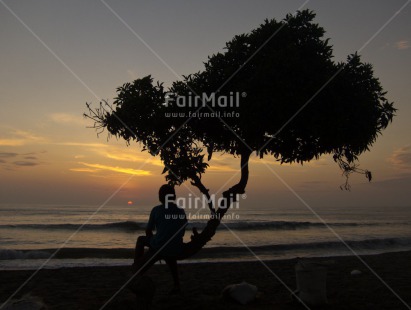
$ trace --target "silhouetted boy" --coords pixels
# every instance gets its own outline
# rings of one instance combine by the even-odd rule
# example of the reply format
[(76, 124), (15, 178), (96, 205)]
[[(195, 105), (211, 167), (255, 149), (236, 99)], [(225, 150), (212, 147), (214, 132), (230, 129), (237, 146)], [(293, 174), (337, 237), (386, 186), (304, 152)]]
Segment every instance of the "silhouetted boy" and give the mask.
[[(183, 238), (187, 221), (185, 212), (174, 203), (176, 196), (174, 188), (166, 184), (160, 187), (159, 194), (159, 198), (161, 205), (154, 207), (151, 211), (148, 223), (146, 229), (146, 235), (137, 237), (135, 251), (134, 266), (141, 266), (144, 253), (144, 246), (149, 247), (150, 254), (153, 256), (152, 263), (159, 258), (164, 259), (169, 267), (173, 276), (174, 286), (172, 293), (180, 292), (180, 287), (177, 264), (177, 258), (181, 252), (183, 247)], [(155, 229), (155, 234), (152, 233)]]

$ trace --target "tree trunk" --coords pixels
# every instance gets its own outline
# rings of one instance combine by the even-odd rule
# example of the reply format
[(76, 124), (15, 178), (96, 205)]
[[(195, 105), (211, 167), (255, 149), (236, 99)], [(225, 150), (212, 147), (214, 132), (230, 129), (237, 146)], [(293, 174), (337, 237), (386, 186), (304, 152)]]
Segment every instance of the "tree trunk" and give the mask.
[[(179, 260), (183, 260), (192, 256), (201, 250), (205, 245), (215, 235), (217, 227), (218, 227), (223, 217), (233, 202), (235, 202), (238, 194), (244, 194), (249, 175), (248, 163), (251, 152), (247, 151), (241, 154), (241, 177), (238, 183), (223, 193), (223, 199), (220, 200), (219, 207), (216, 212), (210, 199), (209, 190), (205, 188), (200, 179), (196, 176), (192, 178), (192, 185), (197, 187), (207, 198), (210, 201), (209, 206), (211, 214), (210, 218), (206, 226), (201, 233), (198, 233), (196, 229), (193, 229), (193, 234), (190, 242), (184, 244), (183, 252), (176, 258)], [(152, 251), (147, 251), (141, 259), (136, 265), (133, 265), (133, 270), (137, 272), (141, 275), (145, 273), (158, 259), (165, 259), (161, 255)]]
[[(251, 153), (249, 150), (241, 154), (241, 177), (238, 183), (223, 193), (223, 199), (220, 200), (220, 204), (216, 212), (213, 207), (209, 202), (209, 207), (212, 214), (206, 226), (200, 234), (193, 228), (193, 234), (190, 242), (184, 244), (184, 249), (182, 255), (177, 258), (180, 260), (185, 259), (197, 253), (215, 235), (217, 227), (220, 225), (221, 220), (232, 204), (236, 201), (237, 195), (245, 193), (245, 189), (248, 181), (249, 173), (248, 164)], [(196, 178), (191, 184), (195, 186), (210, 200), (208, 189), (206, 189), (199, 178)]]

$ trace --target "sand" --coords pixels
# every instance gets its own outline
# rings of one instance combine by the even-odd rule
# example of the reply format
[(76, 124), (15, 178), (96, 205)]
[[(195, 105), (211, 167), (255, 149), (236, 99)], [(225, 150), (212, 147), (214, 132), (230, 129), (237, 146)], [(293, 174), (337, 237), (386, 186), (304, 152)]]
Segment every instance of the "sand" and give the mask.
[[(157, 286), (151, 309), (305, 309), (293, 300), (287, 288), (269, 271), (259, 261), (249, 262), (209, 263), (187, 264), (180, 265), (182, 291), (181, 295), (168, 295), (172, 285), (171, 277), (166, 265), (156, 265), (147, 274)], [(18, 298), (28, 293), (42, 299), (49, 309), (100, 309), (119, 289), (131, 275), (130, 267), (90, 267), (88, 268), (65, 268), (54, 270), (41, 270), (14, 298)], [(334, 258), (312, 258), (307, 260), (318, 261), (333, 260), (334, 264), (328, 268), (327, 281), (328, 306), (310, 308), (315, 309), (409, 309), (368, 269), (355, 257), (336, 257)], [(409, 305), (411, 305), (411, 252), (396, 252), (362, 257), (367, 264)], [(257, 286), (260, 292), (256, 300), (244, 306), (222, 298), (220, 293), (226, 285), (238, 283), (244, 280)], [(33, 271), (0, 271), (0, 298), (1, 304), (31, 275)], [(297, 259), (264, 262), (290, 289), (296, 289), (296, 283), (294, 267)], [(117, 296), (105, 309), (140, 309), (136, 296), (127, 288), (120, 292)], [(362, 274), (354, 276), (350, 274), (353, 269), (361, 270)]]

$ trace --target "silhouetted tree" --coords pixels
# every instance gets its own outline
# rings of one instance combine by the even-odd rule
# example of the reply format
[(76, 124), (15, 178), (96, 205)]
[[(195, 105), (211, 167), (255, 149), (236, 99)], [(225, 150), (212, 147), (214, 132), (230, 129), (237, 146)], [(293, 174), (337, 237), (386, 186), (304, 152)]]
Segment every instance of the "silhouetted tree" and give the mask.
[[(249, 174), (248, 161), (254, 151), (259, 157), (272, 156), (282, 163), (302, 163), (317, 159), (324, 154), (331, 154), (346, 176), (355, 171), (364, 173), (371, 181), (371, 173), (356, 166), (357, 157), (371, 146), (393, 118), (395, 111), (393, 104), (387, 100), (378, 79), (374, 77), (371, 65), (362, 62), (357, 54), (350, 55), (346, 62), (335, 63), (332, 59), (332, 47), (324, 36), (324, 29), (313, 21), (315, 13), (305, 10), (293, 15), (287, 15), (284, 21), (268, 20), (249, 33), (235, 36), (226, 46), (224, 52), (215, 54), (208, 58), (203, 71), (185, 76), (183, 80), (175, 82), (166, 90), (161, 83), (154, 84), (150, 75), (117, 88), (117, 96), (112, 105), (102, 102), (98, 108), (92, 109), (89, 104), (87, 116), (95, 121), (95, 127), (130, 142), (138, 142), (154, 156), (159, 156), (164, 164), (164, 174), (169, 183), (178, 185), (188, 180), (209, 198), (208, 190), (200, 180), (209, 165), (213, 152), (224, 152), (240, 158), (241, 176), (239, 182), (224, 192), (220, 207), (215, 210), (213, 204), (208, 204), (214, 216), (200, 234), (195, 233), (181, 258), (187, 257), (198, 251), (214, 235), (222, 217), (237, 195), (245, 192)], [(204, 94), (210, 96), (215, 93), (215, 98), (230, 97), (237, 92), (242, 93), (238, 107), (178, 105), (176, 97), (187, 98)], [(196, 112), (220, 113), (221, 117), (189, 117)], [(226, 117), (223, 112), (237, 112), (237, 117)], [(208, 154), (208, 160), (203, 159)]]

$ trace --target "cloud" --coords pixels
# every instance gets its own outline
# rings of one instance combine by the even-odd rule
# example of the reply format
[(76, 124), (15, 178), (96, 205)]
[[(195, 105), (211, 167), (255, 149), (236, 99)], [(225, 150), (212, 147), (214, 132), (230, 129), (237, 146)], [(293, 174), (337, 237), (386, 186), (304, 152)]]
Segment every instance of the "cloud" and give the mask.
[(25, 141), (21, 139), (0, 139), (0, 146), (21, 146), (25, 144)]
[(53, 143), (57, 145), (74, 146), (86, 147), (101, 148), (106, 148), (110, 145), (106, 144), (98, 143), (91, 143), (73, 142), (63, 142), (59, 143)]
[(0, 146), (21, 146), (29, 144), (46, 143), (47, 139), (44, 137), (39, 136), (30, 132), (21, 130), (17, 130), (13, 129), (8, 135), (10, 136), (5, 138), (0, 138)]
[(163, 166), (163, 164), (159, 158), (143, 158), (147, 156), (141, 156), (129, 154), (127, 154), (120, 152), (105, 152), (100, 154), (110, 159), (113, 159), (119, 161), (137, 162), (150, 164), (156, 166)]
[(406, 169), (411, 168), (411, 144), (407, 146), (403, 147), (396, 150), (393, 153), (388, 159), (388, 161), (399, 168)]
[(379, 180), (372, 180), (374, 181), (370, 184), (373, 184), (373, 186), (377, 186), (386, 189), (388, 185), (389, 186), (395, 188), (402, 189), (406, 189), (410, 188), (411, 184), (411, 174), (407, 173), (406, 173), (395, 177), (387, 179)]
[(18, 153), (6, 152), (1, 152), (0, 154), (0, 158), (8, 158), (15, 157), (19, 154)]
[[(38, 153), (25, 153), (21, 154), (12, 152), (0, 152), (0, 165), (1, 163), (3, 169), (13, 170), (13, 167), (29, 167), (36, 166), (40, 164), (37, 157), (32, 155), (36, 155)], [(13, 158), (14, 162), (7, 162), (6, 159), (10, 159)]]
[[(158, 158), (149, 157), (145, 156), (138, 156), (138, 154), (135, 155), (118, 152), (102, 152), (101, 155), (105, 156), (105, 157), (119, 161), (136, 162), (144, 164), (147, 164), (160, 167), (164, 167), (163, 162)], [(226, 158), (224, 159), (213, 159), (209, 163), (210, 166), (207, 169), (207, 171), (212, 172), (231, 172), (239, 170), (239, 169), (232, 167), (232, 160)]]
[[(86, 172), (96, 172), (99, 170), (113, 171), (115, 172), (133, 175), (143, 176), (147, 176), (151, 175), (151, 172), (147, 170), (134, 169), (130, 168), (126, 168), (115, 166), (111, 166), (99, 164), (93, 164), (81, 162), (79, 164), (83, 165), (89, 168), (94, 168), (94, 171), (89, 170)], [(73, 168), (69, 170), (76, 171), (80, 171), (78, 170), (82, 168)], [(86, 171), (82, 171), (80, 172), (84, 172)]]
[(240, 166), (238, 169), (236, 169), (228, 165), (224, 164), (210, 164), (210, 165), (207, 169), (207, 171), (214, 172), (229, 172), (238, 171), (240, 170)]
[(14, 135), (21, 138), (21, 139), (29, 141), (41, 142), (45, 142), (46, 140), (45, 138), (37, 135), (31, 132), (22, 130), (15, 130), (11, 133)]
[(87, 172), (92, 173), (100, 171), (98, 169), (84, 168), (72, 168), (68, 170), (71, 170), (69, 171), (80, 172)]
[(318, 181), (305, 181), (300, 183), (299, 186), (304, 189), (315, 190), (322, 189), (330, 187), (330, 183), (325, 181), (320, 181), (320, 180)]
[(57, 123), (60, 124), (79, 125), (85, 126), (87, 125), (87, 121), (82, 116), (70, 114), (68, 113), (53, 113), (49, 115), (49, 117), (52, 121)]
[(26, 161), (16, 161), (12, 163), (17, 166), (21, 166), (26, 167), (39, 165), (39, 163)]
[(128, 69), (130, 70), (127, 70), (127, 73), (132, 80), (136, 80), (137, 78), (137, 77), (136, 73), (132, 70)]
[(37, 157), (33, 156), (27, 156), (25, 157), (24, 158), (24, 159), (31, 160), (37, 160)]
[(402, 40), (395, 42), (395, 45), (398, 50), (404, 50), (409, 48), (410, 46), (409, 42), (407, 41), (409, 40)]
[[(35, 152), (31, 152), (22, 154), (21, 155), (27, 156), (34, 155), (38, 154)], [(48, 151), (40, 151), (42, 152), (37, 152), (40, 153), (45, 153)]]
[(395, 160), (400, 164), (406, 166), (411, 166), (411, 153), (409, 152), (403, 152), (405, 153), (396, 154)]
[(249, 163), (258, 164), (262, 164), (267, 163), (271, 165), (273, 164), (276, 165), (281, 165), (280, 161), (277, 161), (273, 156), (267, 155), (263, 157), (265, 158), (260, 159), (262, 158), (255, 156), (254, 156), (249, 159)]

